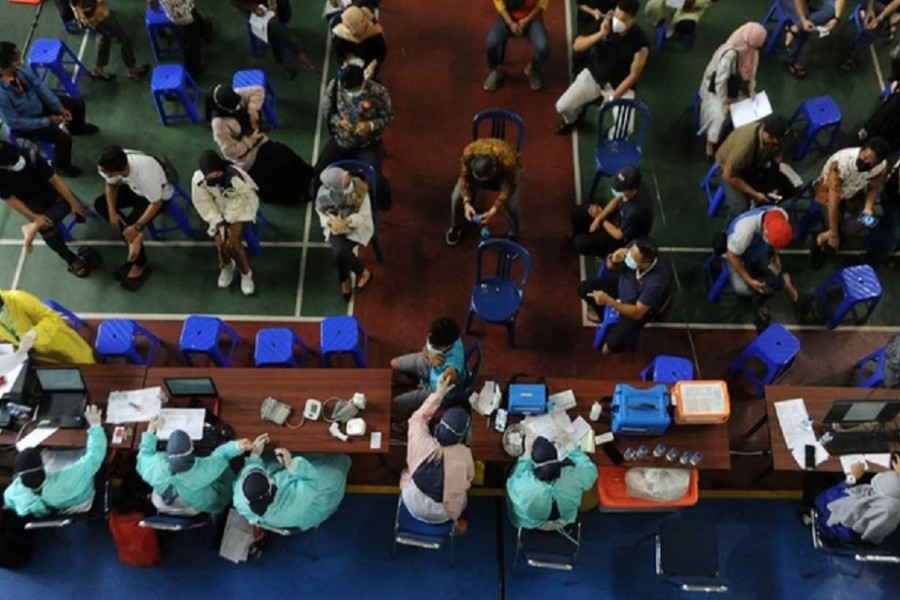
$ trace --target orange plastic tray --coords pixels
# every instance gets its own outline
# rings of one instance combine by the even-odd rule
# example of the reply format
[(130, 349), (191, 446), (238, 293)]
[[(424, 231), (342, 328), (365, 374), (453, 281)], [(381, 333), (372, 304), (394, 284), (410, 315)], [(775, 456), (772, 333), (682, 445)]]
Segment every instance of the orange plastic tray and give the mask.
[(36, 5), (40, 4), (43, 0), (7, 0), (7, 2), (12, 3), (24, 4), (31, 5)]
[(625, 474), (628, 468), (615, 466), (610, 467), (600, 466), (598, 470), (597, 488), (601, 507), (634, 510), (654, 510), (692, 506), (699, 501), (699, 473), (697, 469), (691, 469), (689, 487), (687, 494), (679, 500), (664, 502), (658, 502), (628, 496), (625, 480)]

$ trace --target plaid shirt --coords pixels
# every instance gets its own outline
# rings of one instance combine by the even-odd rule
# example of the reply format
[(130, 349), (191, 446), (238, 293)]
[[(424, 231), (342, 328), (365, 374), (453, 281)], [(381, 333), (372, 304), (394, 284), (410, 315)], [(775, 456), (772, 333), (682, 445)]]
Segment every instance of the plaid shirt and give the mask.
[(194, 0), (158, 0), (167, 16), (173, 24), (181, 26), (190, 24), (194, 22), (192, 12), (195, 6)]
[[(394, 113), (389, 93), (384, 86), (371, 80), (364, 83), (362, 94), (356, 98), (351, 98), (345, 89), (333, 80), (327, 86), (324, 97), (322, 111), (334, 139), (341, 148), (362, 148), (380, 139), (382, 131), (394, 121)], [(372, 130), (362, 135), (355, 133), (358, 123), (368, 121)], [(337, 106), (332, 108), (333, 88), (338, 85), (335, 96)], [(339, 124), (343, 118), (349, 123), (349, 128), (345, 129)]]
[(471, 143), (464, 149), (461, 160), (461, 166), (462, 194), (464, 198), (472, 198), (472, 191), (473, 177), (470, 170), (471, 161), (477, 155), (488, 155), (494, 158), (497, 165), (497, 173), (493, 180), (499, 187), (500, 191), (495, 201), (497, 207), (502, 208), (517, 189), (519, 175), (521, 168), (520, 158), (514, 147), (507, 142), (497, 138), (481, 138)]

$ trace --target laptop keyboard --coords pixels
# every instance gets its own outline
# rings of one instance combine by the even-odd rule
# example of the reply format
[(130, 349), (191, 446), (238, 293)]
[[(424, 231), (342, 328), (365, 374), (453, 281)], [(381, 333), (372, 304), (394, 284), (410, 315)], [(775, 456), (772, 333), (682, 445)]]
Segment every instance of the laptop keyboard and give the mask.
[(881, 431), (853, 431), (851, 432), (831, 432), (832, 438), (825, 447), (831, 455), (836, 455), (874, 453), (889, 453), (889, 443), (885, 432)]

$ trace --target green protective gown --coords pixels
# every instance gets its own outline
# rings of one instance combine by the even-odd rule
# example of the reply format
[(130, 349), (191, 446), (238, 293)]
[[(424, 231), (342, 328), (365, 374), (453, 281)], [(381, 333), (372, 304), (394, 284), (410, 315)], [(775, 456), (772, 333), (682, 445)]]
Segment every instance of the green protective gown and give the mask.
[(597, 468), (581, 449), (575, 449), (568, 454), (574, 466), (564, 466), (558, 479), (548, 482), (542, 481), (535, 476), (533, 469), (533, 461), (527, 456), (519, 457), (507, 481), (507, 498), (512, 523), (517, 527), (532, 529), (540, 527), (548, 521), (553, 500), (555, 500), (560, 514), (560, 520), (567, 524), (573, 523), (576, 519), (584, 492), (593, 486), (597, 478)]

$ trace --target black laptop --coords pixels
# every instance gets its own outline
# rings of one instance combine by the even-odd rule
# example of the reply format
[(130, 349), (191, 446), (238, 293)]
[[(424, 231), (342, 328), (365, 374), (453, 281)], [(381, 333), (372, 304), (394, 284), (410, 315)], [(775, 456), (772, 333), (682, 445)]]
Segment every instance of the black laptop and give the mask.
[(85, 422), (84, 413), (87, 404), (88, 396), (86, 385), (80, 369), (72, 367), (43, 367), (34, 369), (35, 381), (35, 398), (37, 409), (35, 419), (38, 427), (82, 428)]
[(884, 426), (895, 419), (900, 411), (900, 401), (889, 399), (878, 399), (856, 400), (841, 399), (834, 402), (822, 422), (842, 425), (845, 429), (831, 432), (831, 439), (825, 445), (830, 454), (837, 455), (875, 453), (886, 453), (890, 451), (890, 442), (897, 436)]

